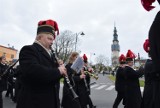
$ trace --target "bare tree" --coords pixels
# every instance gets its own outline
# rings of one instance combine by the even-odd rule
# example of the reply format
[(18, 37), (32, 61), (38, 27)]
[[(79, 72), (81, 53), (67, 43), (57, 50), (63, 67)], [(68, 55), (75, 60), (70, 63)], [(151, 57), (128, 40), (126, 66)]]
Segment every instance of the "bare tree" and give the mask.
[(104, 64), (105, 60), (105, 56), (104, 55), (100, 55), (96, 57), (96, 60), (97, 64)]
[(57, 57), (60, 59), (62, 59), (65, 63), (71, 53), (73, 50), (74, 52), (75, 40), (75, 36), (72, 35), (74, 34), (70, 31), (68, 30), (64, 30), (66, 31), (61, 32), (59, 36), (57, 36), (55, 42), (53, 46), (53, 48)]
[(109, 58), (104, 56), (105, 55), (98, 55), (100, 56), (96, 57), (96, 62), (98, 63), (96, 63), (99, 68), (99, 71), (101, 71), (107, 66), (109, 66)]

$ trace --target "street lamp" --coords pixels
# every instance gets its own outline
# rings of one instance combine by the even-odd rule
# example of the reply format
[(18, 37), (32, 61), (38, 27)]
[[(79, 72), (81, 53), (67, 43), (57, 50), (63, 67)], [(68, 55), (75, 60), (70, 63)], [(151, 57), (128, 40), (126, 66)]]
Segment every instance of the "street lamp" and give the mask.
[(76, 36), (75, 46), (75, 50), (76, 52), (77, 43), (77, 39), (79, 35), (83, 35), (81, 36), (86, 35), (82, 32), (77, 33), (75, 34)]

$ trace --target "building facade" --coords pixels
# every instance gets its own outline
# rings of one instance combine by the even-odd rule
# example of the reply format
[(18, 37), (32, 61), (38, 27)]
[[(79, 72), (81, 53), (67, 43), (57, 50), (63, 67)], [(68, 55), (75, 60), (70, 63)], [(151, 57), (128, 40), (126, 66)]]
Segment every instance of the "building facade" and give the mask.
[(14, 60), (12, 59), (17, 59), (17, 50), (13, 48), (15, 47), (7, 47), (0, 45), (0, 56), (5, 56), (7, 61), (9, 61), (7, 62)]
[(112, 52), (111, 56), (112, 66), (115, 67), (119, 64), (119, 57), (120, 47), (118, 39), (117, 30), (115, 26), (114, 28), (113, 41), (112, 45), (111, 46), (111, 52)]

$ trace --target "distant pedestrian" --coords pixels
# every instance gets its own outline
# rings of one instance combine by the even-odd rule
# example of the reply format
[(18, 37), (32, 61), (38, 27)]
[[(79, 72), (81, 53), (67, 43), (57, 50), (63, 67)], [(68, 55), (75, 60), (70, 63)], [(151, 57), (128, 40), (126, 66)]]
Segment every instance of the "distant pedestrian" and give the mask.
[(103, 71), (103, 77), (105, 75), (105, 71)]
[(114, 69), (111, 74), (113, 75), (111, 76), (115, 76), (115, 74)]

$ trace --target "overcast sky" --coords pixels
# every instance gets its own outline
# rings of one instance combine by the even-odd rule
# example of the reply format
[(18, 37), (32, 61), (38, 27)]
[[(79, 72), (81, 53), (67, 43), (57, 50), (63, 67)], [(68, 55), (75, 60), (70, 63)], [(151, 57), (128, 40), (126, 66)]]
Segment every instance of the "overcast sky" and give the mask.
[[(80, 45), (77, 46), (81, 51), (89, 56), (91, 55), (94, 62), (96, 56), (100, 55), (100, 54), (104, 55), (109, 58), (111, 57), (111, 46), (113, 38), (114, 21), (116, 25), (120, 47), (120, 53), (126, 54), (127, 50), (130, 49), (136, 54), (140, 53), (141, 57), (147, 58), (147, 55), (143, 49), (143, 43), (148, 36), (148, 32), (151, 25), (155, 16), (159, 9), (158, 3), (156, 1), (153, 5), (157, 7), (149, 12), (145, 11), (141, 4), (141, 0), (0, 0), (0, 11), (1, 9), (0, 18), (0, 44), (6, 46), (9, 44), (19, 50), (25, 45), (32, 44), (35, 39), (37, 27), (38, 20), (54, 19), (58, 23), (60, 31), (69, 30), (74, 33), (78, 33), (82, 31), (86, 34), (82, 38), (79, 34), (80, 41)], [(97, 55), (92, 55), (93, 53)]]

